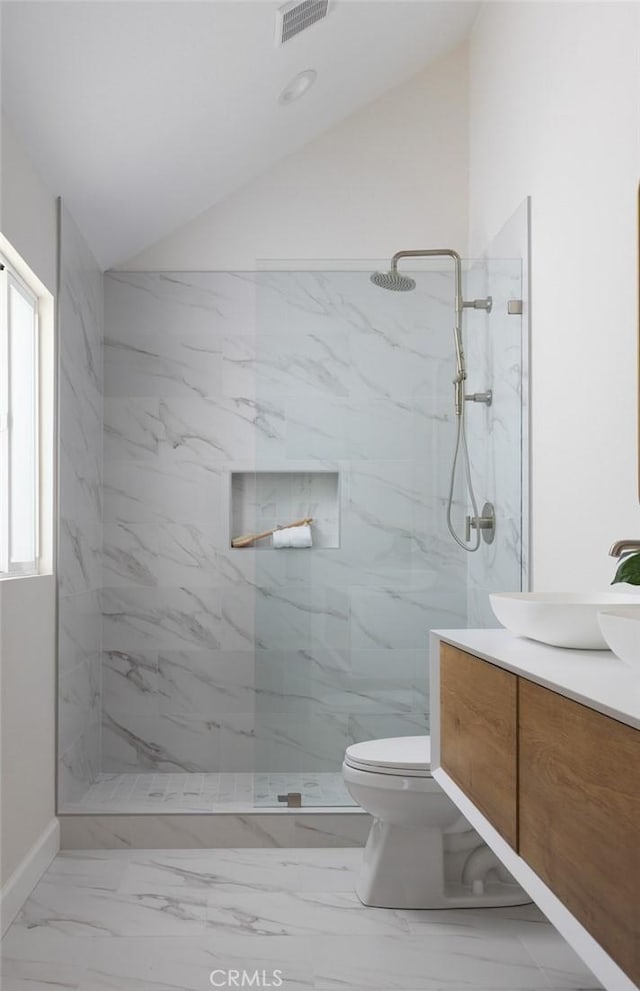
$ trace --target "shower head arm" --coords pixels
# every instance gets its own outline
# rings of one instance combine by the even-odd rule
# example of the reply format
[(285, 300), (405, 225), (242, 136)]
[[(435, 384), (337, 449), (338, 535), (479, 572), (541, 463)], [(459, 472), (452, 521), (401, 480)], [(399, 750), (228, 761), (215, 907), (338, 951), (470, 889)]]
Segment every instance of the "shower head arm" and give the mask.
[(433, 257), (448, 257), (453, 260), (455, 281), (454, 286), (455, 321), (454, 336), (456, 355), (456, 377), (453, 382), (457, 385), (456, 396), (456, 408), (460, 405), (459, 388), (466, 378), (466, 371), (462, 340), (461, 318), (464, 304), (462, 294), (461, 257), (455, 250), (446, 248), (439, 249), (423, 249), (403, 250), (394, 254), (391, 260), (391, 272), (397, 272), (398, 261), (404, 258)]
[(455, 250), (447, 248), (436, 248), (432, 249), (405, 249), (395, 253), (391, 260), (391, 264), (394, 269), (398, 260), (405, 257), (428, 257), (445, 256), (450, 257), (458, 263), (461, 263), (461, 256)]

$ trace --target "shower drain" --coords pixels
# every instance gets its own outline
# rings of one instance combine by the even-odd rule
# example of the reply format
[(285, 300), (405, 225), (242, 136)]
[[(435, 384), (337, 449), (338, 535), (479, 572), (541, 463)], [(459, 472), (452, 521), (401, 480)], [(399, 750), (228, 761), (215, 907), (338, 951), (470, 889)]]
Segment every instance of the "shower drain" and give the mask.
[(298, 808), (302, 807), (302, 796), (300, 792), (289, 792), (286, 794), (280, 794), (276, 796), (279, 803), (286, 803), (287, 806), (291, 808)]

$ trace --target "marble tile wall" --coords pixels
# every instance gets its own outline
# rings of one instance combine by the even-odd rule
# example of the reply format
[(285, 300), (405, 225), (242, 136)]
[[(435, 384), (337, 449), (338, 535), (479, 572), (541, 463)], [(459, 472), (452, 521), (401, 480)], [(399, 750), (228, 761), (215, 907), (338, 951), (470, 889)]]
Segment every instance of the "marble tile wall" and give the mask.
[(59, 602), (59, 669), (58, 702), (59, 804), (77, 801), (100, 770), (101, 702), (101, 642), (102, 528), (103, 298), (103, 275), (67, 209), (61, 209), (61, 267), (59, 293), (59, 521), (58, 560)]
[[(416, 293), (388, 294), (371, 285), (366, 273), (112, 273), (106, 274), (103, 584), (103, 710), (102, 771), (324, 771), (338, 768), (347, 744), (376, 736), (425, 732), (427, 725), (427, 631), (432, 627), (466, 626), (466, 559), (447, 536), (444, 512), (453, 439), (452, 400), (451, 277), (438, 272), (420, 276)], [(309, 551), (231, 550), (231, 472), (337, 472), (339, 476), (340, 547), (316, 547)]]
[(285, 847), (290, 848), (363, 847), (371, 826), (371, 817), (358, 809), (336, 813), (304, 811), (297, 813), (258, 810), (244, 814), (225, 813), (215, 814), (148, 814), (64, 815), (60, 817), (61, 848), (68, 850), (127, 849), (188, 849)]

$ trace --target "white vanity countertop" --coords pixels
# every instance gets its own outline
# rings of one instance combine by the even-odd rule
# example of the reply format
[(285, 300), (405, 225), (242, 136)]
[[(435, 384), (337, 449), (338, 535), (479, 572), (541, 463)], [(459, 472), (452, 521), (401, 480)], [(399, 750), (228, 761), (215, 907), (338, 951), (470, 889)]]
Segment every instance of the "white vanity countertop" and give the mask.
[(626, 665), (610, 651), (578, 650), (554, 647), (516, 636), (504, 629), (482, 629), (478, 630), (437, 630), (432, 633), (440, 639), (523, 677), (636, 728), (640, 729), (640, 673)]

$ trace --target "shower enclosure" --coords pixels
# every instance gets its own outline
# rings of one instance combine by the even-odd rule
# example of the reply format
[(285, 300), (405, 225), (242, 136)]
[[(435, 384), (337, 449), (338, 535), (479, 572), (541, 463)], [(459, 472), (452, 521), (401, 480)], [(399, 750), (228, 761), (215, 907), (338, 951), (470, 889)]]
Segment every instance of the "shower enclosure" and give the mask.
[[(480, 504), (490, 500), (496, 508), (496, 539), (469, 555), (449, 535), (446, 512), (456, 428), (453, 400), (453, 274), (445, 262), (411, 273), (417, 288), (411, 293), (385, 293), (370, 283), (370, 265), (357, 270), (168, 273), (110, 272), (104, 278), (104, 322), (82, 283), (90, 268), (70, 219), (63, 220), (61, 419), (59, 802), (60, 812), (202, 812), (350, 806), (341, 778), (341, 760), (348, 744), (370, 738), (428, 733), (428, 633), (431, 628), (495, 625), (487, 606), (489, 589), (516, 590), (522, 588), (522, 319), (507, 302), (522, 299), (522, 262), (516, 260), (464, 265), (465, 297), (493, 296), (492, 312), (466, 311), (463, 318), (469, 392), (493, 391), (492, 405), (468, 403), (467, 421), (473, 478)], [(233, 537), (278, 526), (312, 516), (312, 548), (274, 550), (269, 539), (247, 548), (231, 548)], [(458, 475), (452, 513), (461, 532), (470, 509)]]

